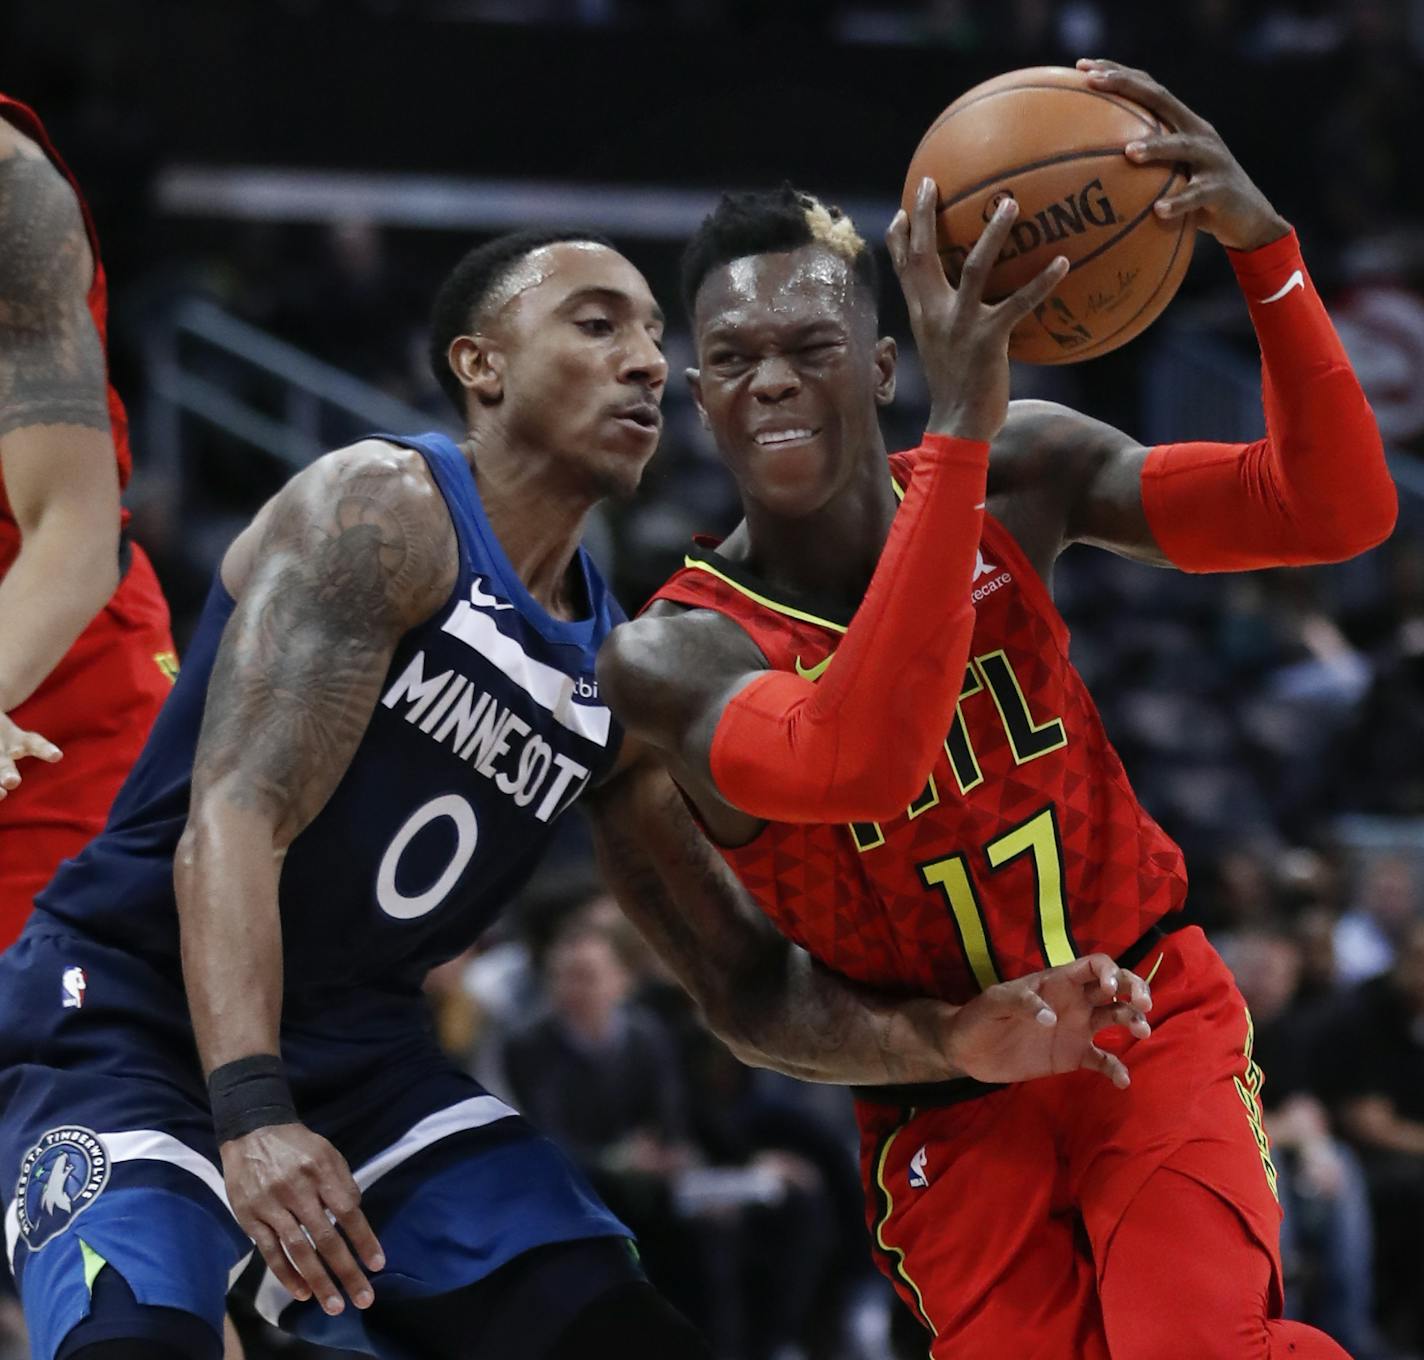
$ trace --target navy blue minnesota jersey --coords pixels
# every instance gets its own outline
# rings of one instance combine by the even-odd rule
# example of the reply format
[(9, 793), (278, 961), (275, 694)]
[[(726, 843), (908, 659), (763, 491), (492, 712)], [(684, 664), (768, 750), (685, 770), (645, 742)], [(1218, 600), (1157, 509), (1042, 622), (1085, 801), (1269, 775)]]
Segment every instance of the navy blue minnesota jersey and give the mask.
[[(381, 437), (420, 451), (435, 477), (457, 531), (461, 565), (453, 594), (432, 619), (404, 636), (394, 656), (375, 712), (346, 773), (328, 803), (289, 847), (281, 867), (279, 889), (288, 991), (418, 983), (428, 968), (462, 951), (486, 928), (539, 862), (559, 815), (616, 760), (621, 732), (598, 695), (593, 666), (601, 641), (624, 617), (585, 551), (577, 552), (588, 613), (574, 622), (554, 619), (529, 595), (492, 532), (463, 454), (447, 437)], [(177, 966), (178, 930), (172, 859), (187, 816), (193, 759), (208, 685), (221, 634), (235, 604), (218, 579), (213, 586), (178, 680), (101, 834), (76, 859), (66, 862), (37, 902), (39, 910), (107, 943)]]

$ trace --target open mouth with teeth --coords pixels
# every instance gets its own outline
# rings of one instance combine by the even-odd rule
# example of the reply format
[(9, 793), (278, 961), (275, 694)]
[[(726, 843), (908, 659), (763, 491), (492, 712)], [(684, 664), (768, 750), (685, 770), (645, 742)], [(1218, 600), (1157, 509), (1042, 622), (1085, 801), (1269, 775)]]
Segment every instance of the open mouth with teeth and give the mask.
[(781, 430), (761, 431), (754, 435), (754, 442), (761, 448), (777, 448), (806, 442), (815, 437), (819, 431), (810, 427), (798, 427)]

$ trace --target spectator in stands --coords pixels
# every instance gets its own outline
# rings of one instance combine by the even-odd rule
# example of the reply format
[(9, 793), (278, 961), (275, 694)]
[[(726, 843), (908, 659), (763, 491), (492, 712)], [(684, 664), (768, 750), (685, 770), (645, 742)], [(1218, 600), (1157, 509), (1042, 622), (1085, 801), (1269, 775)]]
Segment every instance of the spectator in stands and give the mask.
[(1391, 854), (1371, 858), (1364, 866), (1354, 906), (1342, 916), (1336, 927), (1334, 944), (1338, 976), (1343, 983), (1354, 983), (1386, 972), (1393, 964), (1400, 941), (1420, 915), (1421, 902), (1418, 875), (1413, 862), (1401, 855)]
[(1255, 1058), (1266, 1076), (1262, 1094), (1283, 1211), (1282, 1254), (1289, 1281), (1287, 1295), (1292, 1315), (1326, 1331), (1359, 1360), (1382, 1355), (1372, 1329), (1372, 1220), (1364, 1174), (1352, 1150), (1333, 1135), (1328, 1111), (1312, 1086), (1323, 1034), (1333, 1018), (1334, 1000), (1301, 995), (1303, 952), (1299, 943), (1283, 930), (1257, 927), (1221, 941), (1223, 953), (1250, 1008), (1255, 1028)]
[(1340, 1125), (1358, 1148), (1370, 1188), (1376, 1221), (1377, 1288), (1385, 1320), (1416, 1340), (1424, 1335), (1424, 1258), (1419, 1249), (1419, 1224), (1424, 1218), (1424, 920), (1416, 919), (1403, 935), (1392, 970), (1362, 983), (1347, 998), (1340, 1019), (1331, 1028), (1327, 1076)]

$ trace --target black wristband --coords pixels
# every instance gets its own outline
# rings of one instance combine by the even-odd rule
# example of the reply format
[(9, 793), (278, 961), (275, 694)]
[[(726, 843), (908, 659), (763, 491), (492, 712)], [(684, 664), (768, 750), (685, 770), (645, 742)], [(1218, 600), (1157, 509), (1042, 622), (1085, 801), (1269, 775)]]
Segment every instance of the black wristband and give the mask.
[(267, 1126), (299, 1122), (298, 1117), (281, 1060), (277, 1056), (262, 1054), (238, 1059), (213, 1070), (208, 1079), (209, 1099), (218, 1143), (221, 1144)]

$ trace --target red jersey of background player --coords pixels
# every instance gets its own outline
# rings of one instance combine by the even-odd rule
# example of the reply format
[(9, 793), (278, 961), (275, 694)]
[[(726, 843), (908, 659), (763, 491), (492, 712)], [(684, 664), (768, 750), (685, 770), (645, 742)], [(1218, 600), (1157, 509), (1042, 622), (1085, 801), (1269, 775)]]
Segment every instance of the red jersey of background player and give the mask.
[[(0, 115), (41, 147), (51, 161), (70, 183), (82, 211), (93, 262), (93, 275), (87, 298), (89, 311), (102, 344), (107, 348), (107, 288), (94, 224), (77, 182), (52, 145), (39, 118), (28, 106), (0, 93)], [(111, 384), (108, 389), (108, 403), (113, 442), (118, 462), (120, 488), (126, 487), (130, 477), (132, 465), (126, 411)], [(5, 491), (3, 478), (0, 474), (0, 576), (18, 553), (20, 537)]]
[[(119, 584), (35, 690), (5, 716), (22, 731), (35, 732), (64, 751), (59, 764), (27, 760), (21, 785), (0, 802), (0, 950), (12, 943), (28, 917), (33, 897), (49, 880), (60, 861), (76, 853), (102, 827), (115, 794), (129, 770), (170, 687), (177, 666), (166, 603), (151, 565), (140, 547), (121, 537), (118, 543)], [(0, 94), (0, 117), (39, 147), (68, 182), (82, 213), (93, 268), (85, 300), (102, 347), (106, 345), (107, 291), (94, 225), (75, 181), (56, 152), (37, 116), (26, 106)], [(131, 467), (127, 419), (118, 396), (106, 380), (108, 420), (121, 488), (128, 483)], [(22, 551), (23, 537), (0, 478), (0, 577), (9, 572)], [(41, 423), (63, 424), (61, 408)]]
[[(869, 984), (906, 988), (962, 1003), (983, 988), (1097, 951), (1120, 957), (1162, 917), (1184, 904), (1186, 879), (1182, 854), (1137, 800), (1086, 687), (1068, 658), (1068, 631), (1043, 582), (1007, 531), (986, 513), (973, 589), (976, 614), (971, 652), (956, 715), (924, 792), (891, 822), (843, 826), (769, 822), (751, 843), (721, 853), (780, 930), (834, 970)], [(776, 597), (740, 565), (700, 547), (654, 597), (728, 614), (754, 639), (772, 667), (814, 678), (829, 664), (850, 620), (802, 598)], [(913, 455), (895, 454), (889, 464), (900, 487), (913, 475)]]

